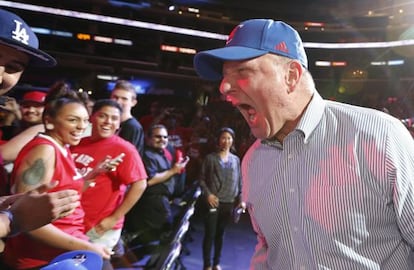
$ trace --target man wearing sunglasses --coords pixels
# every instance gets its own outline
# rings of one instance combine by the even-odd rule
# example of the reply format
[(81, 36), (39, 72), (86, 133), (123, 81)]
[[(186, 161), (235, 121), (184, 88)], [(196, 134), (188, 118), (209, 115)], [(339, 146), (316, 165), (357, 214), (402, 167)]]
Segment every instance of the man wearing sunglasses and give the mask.
[(170, 206), (169, 200), (174, 191), (174, 176), (178, 174), (184, 169), (188, 162), (188, 157), (184, 158), (173, 163), (170, 152), (167, 150), (168, 142), (168, 132), (166, 126), (157, 124), (149, 128), (146, 140), (146, 145), (144, 149), (143, 160), (148, 175), (147, 188), (140, 200), (127, 215), (126, 228), (127, 232), (141, 232), (139, 242), (147, 242), (159, 238), (164, 232), (168, 232), (171, 228), (173, 219)]

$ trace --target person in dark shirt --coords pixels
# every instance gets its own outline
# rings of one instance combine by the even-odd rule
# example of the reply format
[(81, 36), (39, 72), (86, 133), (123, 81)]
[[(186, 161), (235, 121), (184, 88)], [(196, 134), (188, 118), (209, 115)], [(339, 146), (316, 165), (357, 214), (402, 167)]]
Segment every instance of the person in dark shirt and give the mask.
[(188, 162), (188, 158), (182, 158), (173, 164), (168, 156), (169, 153), (167, 149), (168, 143), (168, 135), (167, 128), (163, 125), (158, 124), (149, 128), (147, 135), (147, 141), (143, 156), (143, 161), (148, 175), (147, 188), (141, 198), (133, 208), (127, 215), (125, 228), (128, 232), (145, 231), (145, 239), (150, 239), (157, 238), (162, 232), (169, 231), (173, 222), (169, 199), (174, 191), (174, 176), (182, 172)]
[(122, 108), (123, 111), (121, 119), (121, 123), (118, 135), (122, 138), (130, 142), (135, 145), (137, 149), (142, 157), (144, 146), (144, 131), (142, 126), (135, 117), (131, 113), (132, 108), (137, 104), (137, 97), (135, 89), (133, 85), (127, 81), (123, 80), (120, 80), (116, 82), (111, 94), (111, 99), (116, 101)]

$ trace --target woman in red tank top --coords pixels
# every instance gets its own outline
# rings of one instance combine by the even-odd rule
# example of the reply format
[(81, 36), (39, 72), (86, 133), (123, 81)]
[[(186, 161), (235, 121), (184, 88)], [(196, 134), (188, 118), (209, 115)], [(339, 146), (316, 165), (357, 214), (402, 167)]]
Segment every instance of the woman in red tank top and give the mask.
[[(73, 189), (81, 193), (84, 181), (77, 173), (68, 146), (78, 144), (88, 124), (88, 113), (84, 103), (80, 100), (75, 92), (66, 88), (59, 88), (49, 92), (45, 102), (45, 110), (43, 116), (43, 123), (45, 127), (45, 133), (39, 134), (23, 148), (16, 159), (11, 178), (12, 191), (16, 193), (25, 192), (43, 184), (53, 181), (59, 181), (59, 183), (52, 191), (67, 189)], [(47, 264), (56, 256), (69, 250), (91, 250), (101, 255), (106, 260), (111, 255), (107, 249), (89, 242), (85, 234), (83, 220), (84, 212), (79, 204), (74, 212), (38, 229), (8, 239), (3, 256), (5, 264), (14, 269), (22, 269), (37, 268)]]

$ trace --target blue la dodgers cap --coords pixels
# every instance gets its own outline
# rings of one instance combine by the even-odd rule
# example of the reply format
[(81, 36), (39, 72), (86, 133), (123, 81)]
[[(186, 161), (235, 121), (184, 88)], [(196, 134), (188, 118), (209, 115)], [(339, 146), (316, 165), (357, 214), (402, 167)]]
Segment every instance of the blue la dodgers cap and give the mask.
[(78, 250), (76, 251), (70, 251), (62, 254), (56, 257), (46, 266), (39, 270), (101, 270), (103, 265), (103, 260), (101, 256), (94, 252), (86, 250)]
[(26, 23), (24, 20), (15, 14), (5, 10), (0, 9), (0, 44), (2, 44), (16, 49), (25, 53), (29, 55), (30, 59), (29, 65), (40, 67), (50, 67), (56, 65), (56, 60), (51, 56), (43, 51), (39, 50), (39, 42), (37, 37), (32, 30)]
[(194, 58), (194, 67), (199, 76), (208, 80), (222, 80), (222, 67), (224, 61), (236, 61), (252, 59), (266, 54), (271, 53), (297, 60), (307, 69), (308, 63), (307, 58), (302, 41), (297, 31), (287, 24), (281, 21), (276, 21), (269, 19), (253, 19), (242, 22), (232, 30), (224, 47), (222, 48), (198, 52)]

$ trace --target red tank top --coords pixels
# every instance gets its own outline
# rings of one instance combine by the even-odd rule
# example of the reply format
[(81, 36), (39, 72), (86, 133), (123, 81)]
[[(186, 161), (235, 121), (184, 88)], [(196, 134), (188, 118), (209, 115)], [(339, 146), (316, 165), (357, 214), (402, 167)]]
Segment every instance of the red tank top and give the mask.
[[(15, 237), (7, 239), (5, 249), (3, 255), (5, 263), (16, 269), (20, 269), (31, 268), (41, 266), (46, 264), (58, 255), (67, 251), (51, 247), (34, 239), (23, 233)], [(14, 169), (11, 176), (11, 184), (14, 185), (15, 172), (24, 160), (28, 152), (34, 147), (43, 144), (54, 146), (56, 162), (54, 174), (52, 179), (60, 181), (58, 186), (48, 192), (70, 189), (76, 190), (81, 194), (83, 184), (83, 180), (76, 172), (75, 166), (68, 148), (61, 146), (50, 137), (43, 135), (38, 135), (23, 148), (19, 154), (14, 164)], [(80, 205), (71, 215), (57, 220), (52, 223), (55, 227), (75, 237), (87, 240), (84, 230), (83, 218), (85, 213)]]

